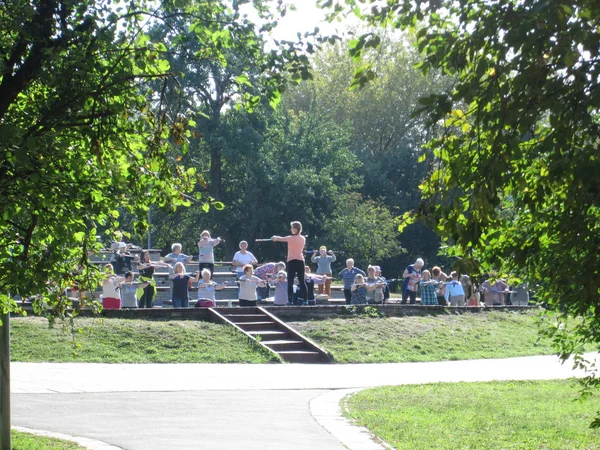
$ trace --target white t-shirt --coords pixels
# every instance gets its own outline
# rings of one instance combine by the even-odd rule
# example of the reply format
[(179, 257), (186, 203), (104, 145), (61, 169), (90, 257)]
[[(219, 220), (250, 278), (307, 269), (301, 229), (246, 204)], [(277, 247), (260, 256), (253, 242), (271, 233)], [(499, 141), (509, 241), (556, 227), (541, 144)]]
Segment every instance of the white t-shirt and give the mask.
[(236, 262), (242, 263), (242, 265), (236, 267), (236, 271), (239, 275), (243, 274), (243, 269), (244, 265), (250, 264), (256, 259), (252, 253), (248, 251), (244, 254), (241, 253), (241, 251), (237, 251), (234, 256), (233, 261), (238, 261)]

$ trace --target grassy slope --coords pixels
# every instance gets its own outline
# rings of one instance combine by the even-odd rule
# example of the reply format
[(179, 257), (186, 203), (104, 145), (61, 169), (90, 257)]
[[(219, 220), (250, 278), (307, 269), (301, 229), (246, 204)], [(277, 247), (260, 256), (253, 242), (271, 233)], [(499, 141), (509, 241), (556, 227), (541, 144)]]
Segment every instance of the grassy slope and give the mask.
[(536, 317), (534, 312), (489, 312), (476, 314), (471, 313), (428, 316), (416, 316), (385, 318), (373, 318), (365, 317), (343, 318), (321, 321), (289, 323), (299, 331), (332, 353), (337, 362), (346, 363), (363, 363), (454, 360), (488, 358), (499, 358), (553, 353), (549, 341), (545, 340), (538, 343)]
[(231, 363), (235, 362), (262, 363), (273, 361), (271, 356), (247, 344), (246, 338), (227, 326), (204, 322), (190, 321), (149, 321), (118, 319), (76, 319), (76, 325), (79, 330), (74, 336), (75, 341), (58, 323), (54, 328), (48, 328), (48, 321), (42, 318), (28, 317), (13, 319), (11, 323), (12, 360), (32, 362), (69, 362), (140, 363), (168, 363), (172, 362), (187, 363)]
[(600, 398), (594, 397), (584, 402), (575, 401), (578, 392), (571, 381), (537, 381), (529, 382), (462, 383), (388, 387), (365, 390), (348, 399), (348, 415), (399, 450), (524, 449), (579, 449), (600, 449), (600, 429), (589, 429), (590, 422), (600, 407)]

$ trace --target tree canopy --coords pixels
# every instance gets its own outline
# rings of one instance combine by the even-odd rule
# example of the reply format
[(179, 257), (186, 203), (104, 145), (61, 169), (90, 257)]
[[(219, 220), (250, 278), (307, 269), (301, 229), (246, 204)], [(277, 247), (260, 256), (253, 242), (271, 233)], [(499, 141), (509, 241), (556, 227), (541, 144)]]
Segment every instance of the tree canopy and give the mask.
[[(408, 220), (420, 219), (432, 224), (450, 245), (449, 253), (459, 259), (457, 266), (469, 271), (492, 269), (538, 286), (537, 298), (566, 317), (575, 316), (581, 318), (566, 341), (561, 326), (554, 326), (554, 335), (561, 343), (564, 356), (580, 350), (583, 342), (600, 343), (600, 254), (597, 250), (600, 243), (600, 9), (594, 0), (502, 0), (495, 2), (429, 0), (421, 1), (396, 0), (384, 3), (372, 1), (346, 1), (344, 7), (338, 4), (333, 14), (356, 12), (367, 22), (414, 31), (423, 60), (419, 67), (425, 74), (436, 68), (455, 78), (455, 83), (443, 92), (420, 99), (422, 110), (433, 124), (443, 125), (444, 132), (427, 144), (434, 157), (429, 159), (430, 174), (422, 187), (423, 198), (419, 207), (404, 217)], [(356, 40), (352, 52), (357, 53), (378, 42), (373, 33)], [(332, 6), (332, 1), (320, 1), (325, 6)], [(363, 15), (358, 7), (368, 5)], [(366, 71), (357, 76), (359, 83)]]

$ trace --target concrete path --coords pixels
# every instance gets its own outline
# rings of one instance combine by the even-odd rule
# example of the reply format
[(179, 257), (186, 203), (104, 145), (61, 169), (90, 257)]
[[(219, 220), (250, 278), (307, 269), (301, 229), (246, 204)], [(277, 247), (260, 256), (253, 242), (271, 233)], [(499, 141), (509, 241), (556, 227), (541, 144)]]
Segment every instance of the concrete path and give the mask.
[[(143, 449), (319, 449), (371, 448), (358, 438), (347, 439), (351, 432), (343, 426), (335, 406), (345, 392), (331, 390), (365, 388), (370, 386), (440, 382), (539, 379), (555, 379), (586, 375), (580, 371), (573, 371), (570, 363), (561, 365), (554, 355), (518, 358), (428, 363), (337, 365), (270, 364), (266, 365), (220, 364), (145, 364), (127, 365), (91, 364), (15, 363), (11, 364), (13, 424), (99, 440), (130, 450)], [(318, 398), (324, 394), (330, 399), (319, 404)]]

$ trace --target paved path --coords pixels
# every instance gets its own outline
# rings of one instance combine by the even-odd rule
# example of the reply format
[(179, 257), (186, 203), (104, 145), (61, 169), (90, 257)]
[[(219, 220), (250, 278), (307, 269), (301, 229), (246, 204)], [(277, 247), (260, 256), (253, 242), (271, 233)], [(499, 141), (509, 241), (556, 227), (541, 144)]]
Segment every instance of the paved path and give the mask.
[[(553, 379), (584, 375), (581, 371), (573, 372), (570, 362), (562, 365), (552, 356), (428, 363), (331, 365), (270, 364), (266, 365), (220, 364), (144, 364), (126, 365), (92, 364), (15, 363), (11, 364), (13, 425), (40, 429), (101, 440), (129, 450), (145, 449), (281, 449), (342, 450), (346, 448), (340, 442), (348, 433), (348, 429), (342, 427), (335, 406), (343, 391), (336, 392), (332, 390), (399, 384), (413, 384), (440, 382), (540, 379)], [(344, 443), (350, 448), (374, 448), (345, 439)], [(328, 401), (319, 405), (318, 397), (327, 394)]]

